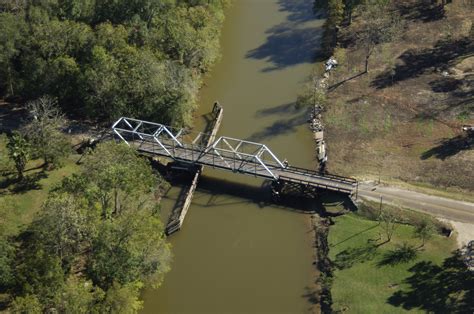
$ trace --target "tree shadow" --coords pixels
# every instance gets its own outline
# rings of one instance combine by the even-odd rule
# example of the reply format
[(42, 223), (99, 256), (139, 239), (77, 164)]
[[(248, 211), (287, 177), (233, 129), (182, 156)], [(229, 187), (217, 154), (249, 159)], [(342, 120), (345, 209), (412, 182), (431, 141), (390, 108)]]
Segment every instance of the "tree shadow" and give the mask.
[(457, 90), (458, 88), (462, 86), (463, 80), (459, 80), (451, 77), (446, 77), (444, 78), (438, 79), (430, 82), (429, 85), (430, 85), (432, 90), (437, 93), (444, 93), (453, 92)]
[(9, 103), (0, 103), (0, 131), (10, 132), (18, 129), (23, 125), (24, 119), (27, 115), (27, 110), (21, 106), (17, 104)]
[(372, 243), (368, 243), (359, 247), (346, 249), (337, 254), (334, 261), (334, 265), (339, 269), (346, 269), (351, 267), (357, 263), (363, 263), (371, 260), (376, 256), (377, 252), (377, 248), (378, 246)]
[(29, 175), (24, 177), (21, 181), (17, 182), (12, 191), (14, 194), (25, 193), (31, 190), (40, 190), (42, 187), (39, 181), (48, 177), (47, 173), (45, 171), (41, 171)]
[(304, 294), (301, 296), (309, 303), (310, 307), (308, 310), (309, 312), (313, 312), (312, 309), (313, 309), (315, 305), (319, 305), (321, 300), (320, 301), (320, 296), (319, 296), (321, 292), (319, 287), (310, 287), (306, 286), (304, 290), (305, 290)]
[(333, 91), (338, 87), (342, 85), (347, 82), (357, 78), (367, 73), (367, 72), (364, 71), (357, 74), (343, 80), (328, 87), (328, 92), (332, 92)]
[(247, 52), (246, 58), (265, 60), (270, 64), (261, 71), (268, 72), (304, 63), (312, 63), (322, 34), (322, 28), (308, 25), (315, 17), (312, 11), (312, 5), (311, 1), (295, 0), (281, 0), (278, 2), (281, 12), (288, 12), (287, 20), (273, 27), (266, 31), (267, 37), (266, 42), (260, 46)]
[(453, 40), (441, 40), (436, 43), (435, 47), (420, 50), (412, 49), (406, 51), (398, 58), (402, 64), (397, 64), (394, 70), (389, 69), (375, 78), (371, 85), (379, 89), (385, 88), (407, 79), (414, 78), (426, 73), (434, 71), (438, 67), (447, 66), (457, 58), (464, 55), (472, 54), (474, 46), (473, 42), (468, 38)]
[(284, 104), (276, 106), (275, 107), (262, 109), (257, 111), (255, 115), (257, 117), (264, 117), (274, 115), (286, 114), (284, 115), (294, 114), (301, 111), (301, 108), (297, 106), (296, 102), (292, 102), (290, 103)]
[(0, 194), (6, 194), (9, 192), (5, 190), (7, 189), (19, 181), (17, 177), (8, 176), (4, 176), (3, 176), (1, 181), (0, 179), (0, 189), (4, 190), (5, 191), (0, 192)]
[[(471, 115), (474, 111), (474, 74), (469, 75), (466, 75), (461, 79), (450, 77), (445, 77), (431, 81), (429, 84), (433, 92), (447, 94), (444, 100), (433, 103), (427, 104), (423, 108), (423, 110), (415, 116), (415, 119), (420, 119), (424, 120), (429, 119), (438, 119), (439, 116), (444, 119), (451, 116), (455, 113), (460, 111)], [(443, 123), (443, 120), (438, 121)]]
[(452, 138), (443, 140), (436, 146), (422, 153), (420, 158), (423, 160), (433, 157), (433, 156), (438, 159), (444, 160), (462, 151), (467, 150), (474, 148), (474, 136), (467, 134), (463, 134)]
[(278, 136), (294, 132), (298, 126), (302, 125), (307, 123), (308, 116), (306, 110), (298, 115), (288, 119), (279, 120), (270, 125), (266, 127), (261, 131), (255, 133), (250, 136), (246, 140), (257, 142), (260, 142), (267, 139)]
[(399, 264), (405, 263), (409, 263), (417, 258), (418, 253), (416, 248), (406, 243), (396, 248), (385, 253), (382, 258), (377, 264), (378, 267), (387, 266), (395, 266)]
[(25, 193), (31, 190), (37, 190), (41, 189), (41, 184), (38, 182), (42, 179), (47, 178), (48, 174), (44, 171), (40, 171), (26, 176), (20, 181), (17, 177), (5, 176), (0, 182), (0, 189), (4, 190), (0, 194), (0, 195), (5, 194), (11, 193), (16, 194)]
[(331, 247), (334, 247), (345, 242), (358, 236), (369, 231), (378, 227), (378, 225), (374, 225), (370, 227), (360, 231), (352, 235), (347, 238), (336, 243), (331, 245)]
[(406, 309), (404, 310), (419, 309), (434, 313), (474, 313), (474, 273), (467, 268), (463, 261), (459, 251), (455, 251), (450, 257), (446, 258), (441, 267), (429, 261), (423, 261), (418, 263), (409, 269), (411, 276), (403, 280), (409, 287), (405, 289), (397, 291), (387, 300), (389, 304)]
[(423, 1), (405, 2), (400, 1), (397, 5), (397, 8), (401, 16), (406, 19), (420, 21), (425, 22), (432, 22), (444, 18), (446, 13), (444, 6), (441, 4)]

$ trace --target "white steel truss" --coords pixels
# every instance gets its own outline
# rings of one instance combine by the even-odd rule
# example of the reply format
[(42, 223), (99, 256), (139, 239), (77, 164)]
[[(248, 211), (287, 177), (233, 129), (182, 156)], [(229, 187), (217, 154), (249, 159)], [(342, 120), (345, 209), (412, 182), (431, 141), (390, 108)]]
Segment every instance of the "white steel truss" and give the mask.
[(222, 160), (235, 172), (242, 171), (258, 165), (265, 169), (275, 180), (279, 178), (270, 170), (276, 167), (280, 168), (284, 168), (284, 165), (267, 146), (263, 144), (229, 137), (221, 136), (208, 147), (207, 146), (206, 151), (210, 151), (217, 155)]
[[(256, 175), (265, 172), (276, 180), (278, 180), (278, 176), (273, 173), (271, 169), (280, 168), (286, 167), (267, 146), (263, 144), (229, 137), (222, 136), (213, 142), (206, 146), (202, 145), (202, 138), (207, 135), (201, 133), (193, 140), (188, 143), (185, 142), (183, 136), (186, 132), (182, 129), (177, 130), (171, 127), (156, 123), (130, 118), (122, 117), (113, 124), (112, 129), (115, 134), (130, 147), (132, 144), (139, 149), (144, 145), (148, 147), (153, 146), (152, 151), (158, 154), (166, 156), (176, 160), (190, 163), (205, 164), (222, 167), (237, 172), (255, 173)], [(154, 146), (158, 146), (155, 150)]]

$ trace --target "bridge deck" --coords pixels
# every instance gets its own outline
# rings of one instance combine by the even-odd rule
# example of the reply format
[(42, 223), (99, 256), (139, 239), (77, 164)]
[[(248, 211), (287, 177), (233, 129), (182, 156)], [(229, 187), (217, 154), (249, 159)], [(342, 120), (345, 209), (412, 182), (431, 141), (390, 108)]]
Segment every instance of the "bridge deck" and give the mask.
[(162, 141), (160, 144), (148, 139), (142, 139), (138, 140), (130, 140), (127, 142), (141, 152), (156, 155), (170, 157), (170, 152), (174, 159), (182, 162), (208, 166), (212, 167), (274, 180), (276, 179), (283, 182), (287, 181), (348, 194), (354, 193), (357, 183), (355, 179), (326, 174), (323, 175), (311, 170), (293, 167), (281, 167), (280, 165), (266, 161), (265, 164), (260, 163), (249, 157), (239, 153), (230, 151), (226, 152), (221, 151), (217, 152), (210, 149), (203, 150), (202, 147), (191, 144), (185, 144), (181, 147), (177, 146), (172, 142), (166, 143)]

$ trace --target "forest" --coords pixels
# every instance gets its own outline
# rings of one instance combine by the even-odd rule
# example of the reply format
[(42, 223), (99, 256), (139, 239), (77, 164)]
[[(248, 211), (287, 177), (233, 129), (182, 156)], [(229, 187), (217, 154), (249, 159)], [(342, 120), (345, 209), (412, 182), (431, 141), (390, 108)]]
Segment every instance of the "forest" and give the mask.
[(197, 102), (196, 95), (201, 83), (201, 74), (207, 71), (219, 56), (219, 33), (227, 0), (148, 0), (144, 1), (70, 0), (43, 0), (39, 1), (9, 0), (0, 2), (0, 78), (0, 92), (4, 96), (25, 101), (48, 95), (55, 97), (63, 111), (76, 117), (93, 119), (103, 122), (109, 122), (120, 116), (132, 116), (136, 118), (144, 118), (174, 125), (189, 124)]
[(8, 0), (0, 2), (0, 90), (2, 99), (26, 109), (20, 128), (0, 135), (0, 310), (7, 309), (14, 313), (136, 313), (142, 306), (140, 294), (144, 287), (158, 287), (170, 267), (172, 256), (160, 218), (160, 200), (168, 184), (147, 160), (126, 146), (111, 142), (98, 144), (94, 150), (87, 150), (78, 166), (78, 155), (71, 150), (72, 140), (66, 131), (69, 118), (107, 125), (119, 116), (134, 116), (177, 126), (191, 125), (202, 77), (219, 58), (219, 36), (228, 0), (147, 0), (143, 1), (107, 0)]

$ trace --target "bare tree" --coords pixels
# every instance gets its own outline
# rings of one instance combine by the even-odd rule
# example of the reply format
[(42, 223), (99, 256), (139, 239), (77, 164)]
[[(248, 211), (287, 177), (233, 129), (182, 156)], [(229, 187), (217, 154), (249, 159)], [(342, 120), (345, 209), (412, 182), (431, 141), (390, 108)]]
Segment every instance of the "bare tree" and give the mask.
[(386, 210), (382, 211), (381, 209), (381, 213), (379, 217), (380, 227), (384, 230), (387, 240), (386, 238), (386, 243), (391, 241), (393, 235), (396, 229), (399, 225), (397, 217), (392, 213)]
[(69, 144), (67, 139), (61, 130), (65, 123), (65, 118), (58, 106), (56, 99), (49, 96), (44, 96), (36, 100), (32, 101), (27, 104), (27, 108), (30, 114), (30, 121), (25, 126), (22, 131), (30, 143), (34, 153), (34, 157), (39, 158), (43, 158), (46, 168), (57, 165), (60, 160), (68, 154), (69, 150)]
[(365, 73), (369, 73), (369, 60), (377, 45), (391, 41), (399, 34), (401, 27), (399, 15), (392, 10), (387, 2), (382, 0), (372, 0), (359, 7), (360, 15), (360, 20), (364, 22), (356, 37), (359, 43), (365, 50)]

